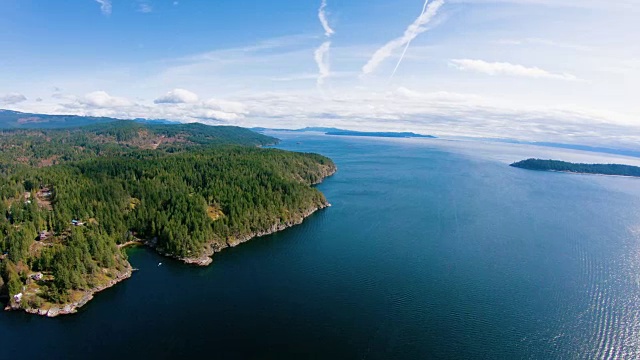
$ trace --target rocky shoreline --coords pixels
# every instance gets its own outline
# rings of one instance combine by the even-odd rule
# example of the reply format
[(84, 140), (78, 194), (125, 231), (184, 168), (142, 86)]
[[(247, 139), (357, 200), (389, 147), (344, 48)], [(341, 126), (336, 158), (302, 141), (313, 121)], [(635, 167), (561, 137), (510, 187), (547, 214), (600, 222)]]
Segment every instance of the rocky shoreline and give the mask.
[(13, 304), (8, 305), (4, 309), (8, 311), (13, 310), (23, 310), (28, 313), (48, 317), (54, 317), (62, 315), (74, 314), (83, 306), (93, 299), (95, 294), (113, 286), (120, 282), (125, 280), (131, 277), (134, 270), (128, 262), (126, 269), (121, 272), (113, 279), (107, 283), (85, 291), (81, 299), (77, 301), (65, 304), (57, 304), (47, 309), (43, 308), (32, 308), (30, 307), (24, 308), (19, 305)]
[[(241, 244), (249, 241), (255, 238), (266, 236), (300, 224), (308, 217), (320, 210), (332, 206), (327, 200), (319, 206), (311, 208), (304, 212), (298, 217), (285, 223), (280, 223), (272, 225), (269, 229), (263, 231), (242, 235), (229, 239), (222, 245), (218, 243), (214, 242), (209, 243), (201, 256), (197, 257), (191, 257), (185, 258), (163, 253), (163, 255), (169, 257), (182, 261), (186, 264), (200, 266), (209, 266), (213, 261), (213, 255), (220, 252), (229, 247), (235, 247)], [(327, 178), (335, 174), (338, 169), (334, 166), (324, 166), (322, 178), (310, 185), (317, 185), (323, 182)], [(155, 249), (155, 241), (150, 241), (145, 244)]]
[[(159, 252), (164, 256), (178, 260), (190, 265), (202, 266), (204, 267), (212, 264), (214, 254), (220, 252), (229, 247), (235, 247), (241, 244), (249, 241), (255, 238), (266, 236), (289, 228), (301, 224), (308, 217), (320, 210), (332, 206), (328, 202), (322, 205), (305, 211), (299, 218), (285, 223), (280, 223), (272, 225), (269, 229), (262, 231), (239, 236), (228, 239), (225, 244), (221, 244), (214, 242), (207, 244), (205, 249), (201, 256), (184, 258), (165, 253)], [(150, 247), (155, 248), (152, 240), (144, 244)]]

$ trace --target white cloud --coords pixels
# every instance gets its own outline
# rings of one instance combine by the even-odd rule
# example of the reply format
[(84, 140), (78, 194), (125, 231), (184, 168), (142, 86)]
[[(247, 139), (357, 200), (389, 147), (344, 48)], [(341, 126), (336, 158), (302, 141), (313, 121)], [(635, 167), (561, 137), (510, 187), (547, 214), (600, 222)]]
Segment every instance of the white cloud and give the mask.
[(0, 105), (11, 105), (19, 103), (27, 100), (27, 99), (23, 94), (15, 93), (8, 93), (10, 94), (0, 95)]
[(322, 2), (318, 12), (318, 17), (325, 31), (325, 35), (326, 37), (330, 37), (335, 33), (333, 29), (331, 27), (328, 21), (326, 11), (327, 4), (326, 0), (322, 0)]
[(402, 36), (389, 42), (375, 52), (374, 54), (364, 66), (362, 70), (363, 75), (367, 75), (371, 73), (385, 60), (395, 51), (407, 45), (420, 34), (428, 30), (426, 26), (436, 15), (441, 6), (444, 4), (444, 0), (436, 0), (430, 3), (426, 1), (424, 10), (418, 18), (407, 28)]
[(198, 96), (194, 93), (190, 91), (183, 89), (175, 89), (170, 91), (165, 95), (155, 100), (154, 103), (159, 104), (171, 104), (190, 103), (194, 103), (198, 101)]
[(87, 94), (77, 102), (87, 107), (100, 108), (114, 108), (130, 106), (134, 103), (123, 97), (117, 97), (109, 95), (106, 91), (96, 91)]
[(60, 104), (61, 108), (54, 113), (63, 114), (73, 114), (89, 116), (101, 116), (125, 119), (143, 118), (154, 119), (164, 119), (185, 122), (200, 122), (214, 125), (224, 123), (233, 123), (243, 120), (249, 111), (245, 105), (240, 102), (220, 99), (212, 99), (203, 102), (187, 103), (170, 103), (159, 105), (139, 103), (132, 102), (122, 98), (113, 97), (102, 91), (97, 91), (80, 98), (74, 97), (69, 97), (70, 102)]
[(96, 2), (100, 4), (100, 8), (102, 13), (107, 16), (109, 16), (112, 12), (112, 5), (111, 0), (95, 0)]
[(525, 38), (523, 39), (506, 39), (498, 40), (496, 43), (503, 45), (511, 45), (515, 46), (530, 45), (540, 45), (558, 48), (562, 49), (566, 49), (585, 52), (594, 50), (592, 47), (581, 45), (566, 43), (547, 39), (539, 38)]
[(220, 99), (210, 99), (204, 103), (204, 106), (214, 110), (230, 113), (243, 114), (247, 114), (248, 112), (245, 105), (240, 102), (226, 100)]
[(506, 62), (489, 62), (481, 60), (465, 59), (454, 59), (450, 61), (451, 65), (461, 70), (468, 71), (473, 71), (493, 76), (500, 75), (517, 76), (521, 77), (554, 79), (572, 81), (578, 81), (577, 77), (571, 74), (563, 73), (554, 73), (535, 67), (526, 67), (522, 65), (508, 63)]
[(330, 76), (330, 65), (328, 59), (328, 54), (330, 50), (331, 43), (330, 41), (326, 41), (317, 49), (314, 54), (314, 58), (318, 67), (319, 73), (317, 79), (317, 85), (319, 86), (323, 85), (326, 78)]
[(233, 113), (228, 113), (223, 111), (213, 110), (203, 110), (205, 111), (200, 111), (193, 114), (193, 116), (199, 120), (216, 120), (224, 122), (229, 122), (238, 120), (243, 118), (241, 115)]

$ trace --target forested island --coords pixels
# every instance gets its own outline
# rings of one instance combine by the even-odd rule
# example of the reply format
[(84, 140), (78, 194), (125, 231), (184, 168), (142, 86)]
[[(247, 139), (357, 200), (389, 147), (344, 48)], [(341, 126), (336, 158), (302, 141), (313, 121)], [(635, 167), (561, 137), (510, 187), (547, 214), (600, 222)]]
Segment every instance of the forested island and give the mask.
[(0, 131), (0, 291), (8, 309), (50, 316), (72, 313), (91, 299), (95, 293), (131, 276), (132, 268), (123, 249), (128, 244), (146, 244), (164, 255), (199, 265), (208, 265), (214, 253), (261, 235), (268, 234), (302, 222), (305, 217), (330, 204), (314, 186), (337, 170), (331, 160), (320, 155), (297, 153), (258, 147), (276, 143), (277, 139), (236, 127), (214, 127), (198, 124), (179, 125), (141, 124), (131, 121), (116, 121), (78, 128), (56, 129), (19, 129)]
[(519, 168), (531, 170), (548, 171), (566, 172), (588, 174), (612, 175), (623, 176), (640, 177), (640, 167), (616, 164), (589, 164), (573, 163), (555, 160), (528, 159), (511, 164), (511, 166)]
[(324, 134), (335, 136), (348, 136), (371, 137), (375, 137), (398, 138), (436, 138), (431, 135), (424, 135), (418, 134), (411, 132), (365, 132), (346, 130), (334, 130), (332, 131), (328, 131)]

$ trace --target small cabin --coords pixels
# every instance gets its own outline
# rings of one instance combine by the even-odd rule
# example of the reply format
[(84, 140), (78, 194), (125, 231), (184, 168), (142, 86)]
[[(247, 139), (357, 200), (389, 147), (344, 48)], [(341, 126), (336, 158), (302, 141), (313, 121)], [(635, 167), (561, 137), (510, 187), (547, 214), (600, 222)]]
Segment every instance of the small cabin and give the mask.
[(17, 293), (19, 294), (15, 294), (13, 298), (16, 303), (20, 303), (22, 299), (23, 295), (22, 293)]
[(45, 231), (43, 231), (39, 233), (39, 240), (42, 241), (47, 239), (48, 235), (49, 234)]
[(31, 277), (34, 280), (39, 281), (43, 279), (43, 274), (39, 272), (39, 273), (32, 274)]

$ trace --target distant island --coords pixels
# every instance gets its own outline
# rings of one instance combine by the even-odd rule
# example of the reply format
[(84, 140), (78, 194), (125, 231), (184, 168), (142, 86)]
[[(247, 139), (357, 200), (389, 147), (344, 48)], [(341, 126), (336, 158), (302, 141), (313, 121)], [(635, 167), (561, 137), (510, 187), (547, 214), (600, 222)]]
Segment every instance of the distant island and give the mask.
[(349, 136), (372, 137), (376, 137), (399, 138), (436, 138), (431, 135), (424, 135), (418, 134), (411, 132), (364, 132), (345, 130), (338, 130), (336, 131), (332, 131), (326, 132), (326, 135), (339, 136)]
[(640, 167), (627, 165), (613, 164), (588, 164), (565, 162), (566, 161), (534, 159), (533, 158), (514, 163), (509, 166), (531, 170), (565, 172), (585, 174), (589, 174), (612, 175), (621, 176), (640, 177)]
[(403, 138), (436, 138), (435, 136), (429, 135), (424, 135), (411, 132), (370, 132), (356, 131), (327, 127), (307, 127), (299, 129), (272, 129), (260, 127), (250, 129), (259, 132), (274, 131), (289, 132), (293, 132), (297, 133), (302, 132), (315, 132), (324, 133), (325, 135), (340, 136), (349, 136), (372, 137)]
[[(272, 233), (300, 223), (312, 213), (329, 205), (323, 194), (313, 186), (337, 170), (332, 160), (320, 155), (297, 153), (259, 147), (278, 143), (277, 139), (238, 127), (189, 124), (140, 123), (135, 121), (110, 121), (103, 118), (89, 126), (68, 128), (60, 125), (92, 122), (95, 118), (61, 117), (48, 124), (47, 129), (13, 129), (0, 131), (0, 292), (7, 310), (21, 310), (50, 317), (72, 313), (92, 299), (94, 294), (130, 277), (133, 270), (123, 249), (131, 245), (147, 245), (162, 254), (192, 264), (209, 266), (213, 254), (256, 237)], [(49, 119), (44, 115), (36, 118)]]

